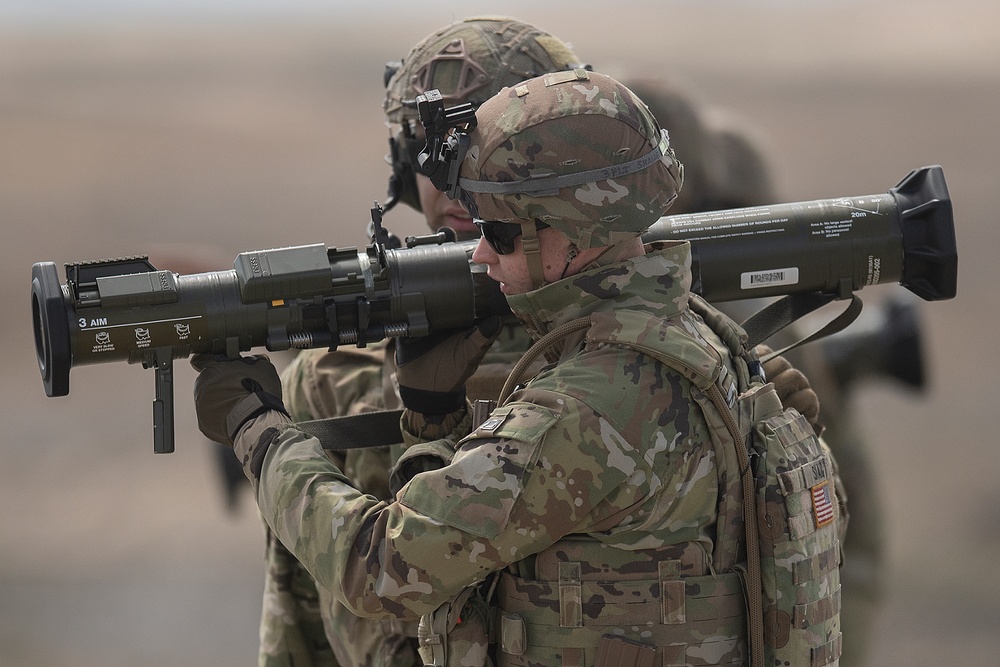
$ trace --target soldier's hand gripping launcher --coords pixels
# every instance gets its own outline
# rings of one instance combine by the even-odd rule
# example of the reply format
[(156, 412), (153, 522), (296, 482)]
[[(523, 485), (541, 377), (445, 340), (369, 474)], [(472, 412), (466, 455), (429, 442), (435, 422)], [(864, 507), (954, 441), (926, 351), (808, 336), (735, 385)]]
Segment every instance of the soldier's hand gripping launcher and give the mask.
[[(70, 367), (124, 360), (155, 369), (154, 448), (159, 453), (173, 451), (172, 361), (196, 353), (223, 353), (233, 357), (256, 346), (271, 350), (358, 345), (392, 336), (422, 336), (436, 330), (469, 326), (478, 318), (506, 310), (506, 304), (495, 283), (470, 258), (475, 242), (449, 243), (442, 235), (409, 239), (407, 248), (387, 249), (378, 240), (363, 251), (312, 245), (241, 253), (230, 270), (184, 275), (155, 269), (145, 257), (68, 264), (63, 285), (52, 261), (33, 264), (31, 297), (36, 353), (47, 396), (61, 396), (69, 393)], [(898, 282), (927, 301), (949, 299), (956, 294), (957, 259), (951, 203), (940, 166), (915, 170), (887, 193), (665, 217), (646, 233), (646, 240), (684, 239), (692, 241), (694, 289), (710, 301), (820, 292), (845, 297), (869, 285)], [(379, 208), (372, 209), (378, 239), (382, 238)]]

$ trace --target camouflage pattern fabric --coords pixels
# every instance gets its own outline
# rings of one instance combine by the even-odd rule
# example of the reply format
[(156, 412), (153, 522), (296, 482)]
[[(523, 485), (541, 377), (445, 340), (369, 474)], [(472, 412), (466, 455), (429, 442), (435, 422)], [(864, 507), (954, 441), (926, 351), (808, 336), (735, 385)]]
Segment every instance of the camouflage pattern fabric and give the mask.
[(417, 120), (416, 109), (412, 102), (418, 94), (437, 88), (449, 106), (462, 102), (483, 103), (502, 88), (545, 73), (567, 69), (580, 62), (568, 44), (532, 25), (502, 16), (469, 17), (444, 27), (427, 36), (411, 49), (389, 81), (383, 106), (387, 119), (391, 124)]
[[(878, 445), (862, 433), (856, 418), (846, 404), (849, 398), (847, 390), (836, 388), (826, 393), (820, 393), (821, 407), (825, 429), (823, 436), (837, 462), (840, 475), (850, 503), (850, 519), (843, 541), (844, 561), (841, 565), (841, 625), (843, 638), (841, 663), (850, 666), (868, 664), (867, 657), (878, 630), (876, 619), (883, 601), (887, 577), (886, 546), (886, 518), (882, 497), (883, 487), (872, 454), (871, 446)], [(795, 362), (811, 378), (822, 377), (804, 364)]]
[[(864, 665), (874, 631), (876, 614), (884, 595), (885, 563), (885, 513), (879, 476), (871, 454), (874, 443), (865, 438), (851, 405), (851, 383), (841, 381), (820, 343), (799, 348), (786, 355), (794, 366), (805, 373), (819, 397), (824, 427), (823, 439), (834, 455), (850, 501), (850, 523), (842, 545), (846, 558), (840, 570), (843, 638), (842, 664), (856, 666)], [(775, 186), (766, 144), (747, 124), (720, 109), (695, 102), (686, 90), (659, 78), (630, 77), (624, 82), (649, 106), (657, 120), (670, 132), (671, 144), (685, 168), (685, 185), (668, 214), (679, 214), (763, 205), (782, 200)], [(749, 300), (717, 304), (718, 308), (739, 322), (766, 305), (764, 300)], [(777, 350), (808, 334), (797, 325), (782, 333), (771, 342)], [(866, 303), (866, 312), (879, 306)], [(853, 327), (842, 335), (851, 335)]]
[[(822, 439), (831, 451), (850, 502), (850, 521), (842, 541), (844, 560), (840, 568), (842, 646), (841, 663), (845, 665), (865, 665), (871, 642), (877, 629), (875, 621), (884, 594), (885, 562), (885, 521), (880, 482), (871, 453), (872, 443), (863, 436), (851, 406), (850, 387), (838, 384), (833, 368), (820, 343), (801, 347), (786, 355), (791, 363), (806, 375), (820, 399), (821, 420), (825, 428)], [(723, 303), (719, 307), (739, 322), (766, 305), (763, 299)], [(775, 347), (791, 344), (809, 332), (796, 325), (772, 339)]]
[[(377, 648), (399, 636), (386, 631), (381, 622), (360, 620), (332, 599), (321, 605), (308, 602), (316, 586), (302, 587), (311, 578), (298, 578), (298, 587), (286, 595), (276, 590), (273, 594), (265, 593), (264, 617), (262, 621), (262, 664), (338, 664), (322, 660), (323, 619), (331, 644), (349, 642), (366, 648), (359, 649), (361, 656), (341, 663), (363, 665), (390, 664), (385, 651)], [(286, 376), (286, 401), (298, 420), (381, 409), (380, 400), (384, 400), (383, 373), (380, 348), (368, 361), (366, 373), (352, 368), (340, 369), (326, 357), (336, 360), (343, 354), (350, 356), (354, 352), (349, 350), (332, 354), (320, 350), (302, 353)], [(388, 499), (385, 473), (392, 459), (387, 450), (360, 450), (358, 460), (338, 463), (356, 487), (370, 492), (382, 499)], [(269, 539), (269, 563), (278, 566), (273, 576), (269, 576), (268, 591), (274, 581), (291, 581), (284, 567), (290, 567), (303, 574), (304, 570), (276, 539)], [(495, 396), (505, 373), (526, 346), (522, 338), (521, 345), (512, 346), (513, 353), (508, 355), (509, 361), (497, 364), (497, 371), (485, 383), (497, 387), (491, 391), (475, 391), (470, 383), (470, 395)], [(291, 646), (308, 645), (294, 638), (302, 632), (316, 639), (311, 663), (301, 658), (309, 651), (297, 653), (294, 663), (283, 652), (282, 641)], [(690, 134), (682, 131), (677, 146), (680, 157), (692, 167), (691, 151), (682, 140)], [(709, 188), (699, 186), (695, 173), (688, 174), (691, 187), (684, 191), (678, 203), (684, 209), (684, 195)], [(264, 637), (280, 638), (284, 632), (287, 638), (271, 646)], [(694, 208), (723, 208), (700, 200)], [(652, 103), (656, 101), (640, 88), (641, 97)], [(676, 125), (661, 117), (672, 131), (677, 131)], [(265, 663), (264, 650), (274, 650)], [(317, 381), (316, 376), (329, 375), (326, 381)], [(296, 398), (291, 396), (292, 388), (298, 388)], [(746, 205), (738, 200), (730, 205)], [(366, 632), (374, 639), (365, 640)], [(657, 118), (662, 114), (656, 106)], [(346, 616), (337, 619), (338, 612)], [(277, 632), (265, 632), (268, 627)], [(281, 623), (292, 619), (287, 626)], [(300, 374), (292, 380), (292, 373)]]
[[(749, 365), (740, 357), (735, 397), (731, 410), (740, 426), (740, 442), (750, 443), (755, 482), (761, 576), (762, 608), (764, 615), (764, 664), (798, 664), (805, 659), (815, 667), (838, 664), (842, 646), (840, 626), (841, 591), (839, 578), (843, 537), (847, 524), (846, 499), (833, 456), (806, 419), (794, 409), (784, 409), (772, 384), (762, 384), (757, 378), (748, 383)], [(692, 297), (691, 306), (720, 336), (736, 355), (746, 350), (746, 334), (700, 298)], [(688, 353), (665, 360), (674, 367), (693, 369), (690, 376), (700, 389), (717, 389), (720, 402), (728, 393), (724, 382), (709, 386), (714, 373), (704, 371), (697, 354)], [(718, 450), (720, 460), (729, 459), (723, 479), (734, 480), (730, 451), (736, 451), (737, 443), (731, 440)], [(720, 504), (720, 540), (726, 531), (724, 504)], [(705, 406), (710, 425), (718, 422), (716, 413)], [(730, 490), (723, 499), (738, 495), (738, 491)], [(673, 348), (686, 349), (681, 341)], [(747, 438), (749, 424), (754, 434)]]
[(753, 128), (717, 108), (698, 103), (683, 89), (660, 78), (630, 77), (623, 82), (646, 103), (661, 126), (669, 131), (672, 148), (684, 166), (685, 185), (669, 211), (670, 215), (772, 204), (779, 200), (762, 139), (755, 134)]
[[(358, 618), (339, 603), (325, 590), (317, 587), (311, 575), (268, 529), (267, 534), (267, 566), (260, 630), (258, 664), (262, 667), (333, 667), (355, 665), (359, 667), (411, 667), (419, 664), (414, 643), (407, 638), (416, 631), (392, 623)], [(357, 414), (400, 406), (387, 386), (383, 371), (386, 343), (377, 343), (362, 349), (348, 348), (332, 353), (325, 350), (309, 350), (299, 353), (282, 374), (284, 402), (292, 418), (297, 421)], [(349, 476), (355, 486), (380, 498), (389, 497), (387, 471), (392, 462), (389, 448), (367, 448), (326, 455)]]
[(842, 508), (845, 499), (832, 455), (803, 416), (791, 410), (782, 415), (780, 402), (775, 397), (772, 415), (757, 424), (754, 442), (758, 482), (758, 521), (761, 533), (761, 561), (765, 610), (765, 659), (768, 664), (795, 664), (807, 658), (813, 667), (838, 664), (842, 652), (840, 571), (842, 536), (847, 521)]
[[(470, 136), (470, 146), (461, 167), (461, 187), (468, 190), (462, 197), (476, 216), (484, 220), (505, 222), (542, 221), (564, 233), (580, 249), (609, 246), (641, 233), (666, 212), (683, 184), (683, 167), (675, 158), (668, 139), (644, 103), (624, 85), (604, 75), (579, 69), (542, 75), (501, 91), (476, 110), (477, 126)], [(599, 169), (590, 182), (524, 194), (515, 188), (545, 182), (547, 178), (566, 177)], [(623, 166), (638, 161), (645, 166), (630, 172)], [(496, 186), (499, 190), (474, 190)], [(650, 163), (640, 162), (644, 158), (654, 158)]]
[(267, 535), (267, 567), (259, 639), (258, 665), (270, 667), (297, 667), (303, 665), (310, 667), (339, 666), (325, 633), (320, 608), (319, 593), (310, 575), (268, 530)]
[[(611, 345), (582, 349), (570, 339), (559, 364), (545, 370), (459, 445), (450, 466), (415, 476), (391, 503), (358, 493), (313, 440), (289, 427), (276, 435), (254, 487), (264, 518), (320, 584), (359, 615), (412, 620), (435, 609), (493, 572), (515, 563), (514, 571), (532, 576), (531, 558), (570, 534), (589, 534), (604, 548), (628, 553), (646, 549), (693, 549), (704, 568), (713, 554), (718, 488), (711, 437), (688, 380), (645, 354)], [(713, 332), (686, 308), (689, 283), (687, 244), (677, 244), (655, 254), (595, 269), (510, 300), (517, 314), (544, 329), (583, 315), (599, 315), (613, 322), (619, 311), (637, 311), (699, 332), (701, 339), (718, 341)], [(249, 465), (254, 446), (288, 421), (273, 412), (252, 422), (241, 434), (236, 450)], [(557, 664), (562, 648), (548, 647), (549, 664)], [(627, 623), (611, 627), (642, 640)], [(462, 434), (454, 432), (444, 443), (456, 443)], [(729, 637), (729, 648), (739, 645), (739, 637)]]
[[(322, 666), (401, 667), (421, 664), (416, 651), (416, 624), (371, 620), (357, 617), (323, 589), (318, 589), (310, 574), (268, 529), (266, 578), (261, 620), (258, 664), (262, 667)], [(336, 417), (401, 407), (392, 379), (391, 346), (385, 341), (361, 349), (346, 347), (334, 352), (318, 349), (301, 351), (282, 373), (284, 403), (294, 421)], [(509, 371), (532, 341), (518, 324), (506, 325), (467, 387), (470, 399), (497, 397)], [(391, 498), (388, 472), (402, 449), (391, 452), (389, 448), (350, 449), (331, 459), (358, 489), (385, 501)]]
[(579, 61), (568, 44), (534, 26), (510, 18), (493, 16), (471, 18), (455, 22), (436, 31), (419, 42), (404, 58), (387, 83), (383, 107), (391, 131), (389, 160), (393, 170), (388, 190), (414, 209), (422, 210), (415, 180), (415, 159), (424, 145), (416, 107), (412, 101), (420, 94), (437, 88), (448, 106), (468, 102), (478, 106), (504, 87), (546, 72), (563, 70), (579, 66)]

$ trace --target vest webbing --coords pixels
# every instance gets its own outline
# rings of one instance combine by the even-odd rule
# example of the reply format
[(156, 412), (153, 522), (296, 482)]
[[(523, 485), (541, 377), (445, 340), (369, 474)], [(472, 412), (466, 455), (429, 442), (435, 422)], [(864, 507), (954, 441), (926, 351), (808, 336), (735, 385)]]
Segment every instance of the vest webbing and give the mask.
[[(645, 331), (644, 326), (616, 328), (616, 335), (605, 338), (593, 331), (591, 319), (585, 317), (564, 324), (549, 332), (527, 352), (511, 374), (499, 399), (501, 404), (521, 380), (521, 371), (539, 354), (576, 332), (586, 330), (588, 343), (607, 343), (631, 348), (653, 356), (691, 381), (709, 400), (699, 403), (710, 420), (713, 409), (717, 414), (716, 423), (722, 422), (724, 434), (716, 432), (713, 437), (720, 469), (720, 498), (739, 494), (738, 503), (728, 498), (730, 509), (735, 504), (742, 509), (742, 522), (726, 514), (720, 505), (719, 539), (730, 545), (717, 555), (730, 562), (735, 561), (738, 541), (731, 532), (738, 523), (742, 523), (746, 560), (744, 584), (747, 596), (740, 621), (749, 623), (750, 664), (755, 667), (763, 664), (764, 641), (762, 588), (759, 555), (759, 538), (755, 502), (743, 502), (744, 498), (755, 498), (755, 488), (746, 445), (754, 406), (729, 403), (717, 383), (723, 372), (722, 359), (682, 327), (670, 327), (666, 330), (672, 338), (667, 345), (662, 341), (654, 348), (622, 336), (622, 331)], [(745, 351), (746, 335), (732, 322), (697, 296), (692, 294), (690, 301), (691, 310), (703, 319), (708, 327), (722, 339), (735, 363)], [(748, 371), (744, 363), (737, 373), (740, 377), (741, 391), (746, 389)], [(671, 345), (686, 353), (698, 355), (697, 363), (671, 352)], [(635, 312), (635, 320), (650, 319), (649, 314)], [(532, 642), (537, 643), (536, 633), (531, 633)]]
[(744, 665), (746, 658), (745, 627), (746, 605), (741, 578), (736, 572), (679, 578), (672, 569), (672, 561), (661, 561), (657, 579), (587, 581), (579, 576), (581, 562), (561, 563), (561, 578), (557, 581), (527, 580), (503, 571), (498, 587), (499, 619), (499, 665), (514, 664), (534, 647), (545, 653), (557, 651), (563, 656), (562, 664), (552, 667), (574, 667), (594, 664), (596, 648), (604, 635), (639, 628), (643, 643), (655, 646), (660, 658), (657, 665)]
[[(701, 345), (705, 353), (695, 364), (673, 350), (683, 350), (689, 354), (699, 346), (691, 346), (692, 335), (678, 326), (667, 330), (674, 338), (687, 339), (686, 344), (653, 347), (619, 337), (608, 341), (644, 352), (683, 374), (708, 397), (729, 436), (721, 441), (726, 449), (719, 451), (720, 441), (714, 438), (720, 460), (736, 455), (745, 541), (747, 614), (751, 667), (764, 667), (764, 639), (763, 592), (756, 501), (756, 488), (750, 464), (747, 444), (756, 406), (728, 400), (718, 384), (723, 369), (722, 362)], [(740, 379), (738, 390), (741, 394), (748, 389), (748, 373), (742, 356), (746, 351), (746, 335), (727, 318), (698, 296), (692, 294), (688, 305), (726, 345), (733, 362), (744, 364), (736, 371)], [(762, 395), (761, 410), (780, 410), (781, 406), (772, 391)], [(721, 492), (726, 493), (730, 488), (729, 479), (723, 478)], [(711, 410), (702, 404), (707, 419), (712, 421)], [(624, 331), (637, 329), (623, 326)], [(729, 527), (720, 525), (720, 532)]]
[[(546, 661), (558, 653), (562, 660), (555, 667), (593, 666), (601, 638), (640, 631), (643, 644), (656, 647), (657, 665), (746, 664), (745, 601), (741, 580), (735, 572), (716, 576), (709, 574), (709, 559), (702, 544), (684, 543), (631, 551), (616, 549), (584, 535), (566, 536), (531, 559), (531, 567), (501, 571), (497, 588), (498, 664)], [(626, 659), (622, 665), (634, 665)], [(520, 574), (530, 572), (530, 578)]]

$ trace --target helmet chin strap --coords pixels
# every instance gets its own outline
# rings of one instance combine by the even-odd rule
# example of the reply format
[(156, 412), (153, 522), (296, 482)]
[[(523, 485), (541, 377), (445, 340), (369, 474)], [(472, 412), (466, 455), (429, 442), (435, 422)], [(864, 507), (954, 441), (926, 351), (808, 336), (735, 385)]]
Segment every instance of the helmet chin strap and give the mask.
[(565, 278), (570, 266), (579, 254), (579, 250), (575, 244), (571, 242), (567, 250), (565, 266), (560, 276), (560, 279)]
[(532, 282), (532, 289), (535, 290), (545, 285), (544, 272), (542, 262), (540, 255), (540, 247), (535, 220), (521, 220), (520, 224), (522, 232), (521, 239), (523, 251), (525, 255), (529, 276)]
[[(543, 265), (540, 254), (540, 246), (537, 227), (534, 221), (521, 220), (519, 223), (522, 231), (521, 240), (527, 266), (532, 284), (532, 290), (536, 290), (547, 284), (544, 275)], [(605, 248), (595, 257), (579, 270), (586, 270), (619, 261), (625, 256), (633, 256), (632, 251), (627, 252), (628, 242), (638, 237), (634, 236), (618, 240)], [(566, 263), (559, 279), (565, 278), (573, 261), (578, 257), (580, 251), (576, 244), (571, 242), (567, 250)]]

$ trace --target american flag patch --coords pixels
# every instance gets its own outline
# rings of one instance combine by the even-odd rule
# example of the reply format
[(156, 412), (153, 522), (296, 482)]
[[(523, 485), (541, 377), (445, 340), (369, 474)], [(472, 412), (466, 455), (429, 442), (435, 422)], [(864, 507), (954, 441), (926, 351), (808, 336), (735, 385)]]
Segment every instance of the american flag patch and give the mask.
[(832, 492), (829, 481), (825, 481), (812, 487), (811, 490), (814, 517), (817, 529), (832, 523), (835, 517)]

